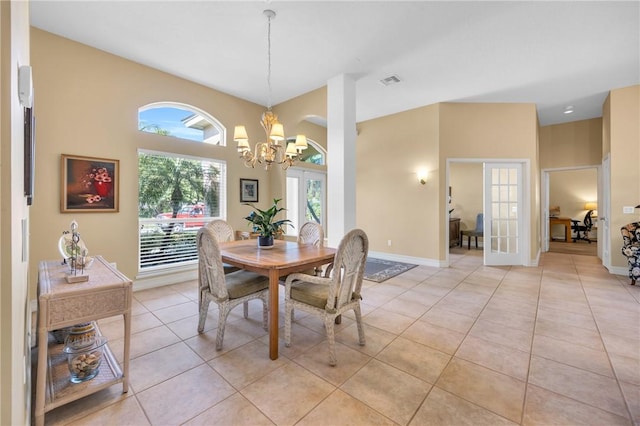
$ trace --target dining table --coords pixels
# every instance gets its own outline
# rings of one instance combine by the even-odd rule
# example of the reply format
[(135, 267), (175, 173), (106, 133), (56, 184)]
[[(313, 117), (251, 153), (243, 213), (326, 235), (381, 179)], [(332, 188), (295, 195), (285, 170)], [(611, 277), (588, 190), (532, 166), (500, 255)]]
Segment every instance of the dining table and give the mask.
[(255, 238), (247, 240), (238, 240), (220, 243), (222, 262), (269, 277), (269, 355), (271, 360), (276, 360), (278, 356), (279, 283), (281, 278), (292, 273), (301, 272), (333, 262), (333, 260), (337, 249), (283, 240), (275, 240), (274, 245), (269, 248), (259, 247)]

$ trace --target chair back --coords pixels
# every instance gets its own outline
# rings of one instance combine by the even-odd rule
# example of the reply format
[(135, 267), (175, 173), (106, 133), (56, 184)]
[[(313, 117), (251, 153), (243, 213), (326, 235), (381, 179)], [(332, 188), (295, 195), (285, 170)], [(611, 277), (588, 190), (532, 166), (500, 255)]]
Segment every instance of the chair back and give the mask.
[(316, 222), (310, 221), (305, 223), (300, 227), (298, 235), (298, 243), (305, 244), (309, 244), (317, 246), (322, 247), (324, 242), (324, 232), (322, 226)]
[(219, 242), (224, 242), (236, 240), (235, 239), (234, 233), (233, 229), (229, 223), (223, 220), (219, 219), (218, 220), (214, 220), (208, 223), (205, 227), (211, 230), (215, 236), (216, 240)]
[(484, 229), (483, 217), (483, 213), (478, 213), (480, 214), (477, 214), (475, 231), (481, 233), (483, 233)]
[(623, 247), (629, 247), (636, 246), (640, 245), (640, 222), (633, 222), (635, 223), (630, 223), (626, 225), (621, 228), (621, 232), (623, 239)]
[(220, 250), (217, 239), (213, 229), (209, 227), (202, 227), (197, 234), (198, 258), (198, 279), (200, 291), (208, 289), (213, 296), (220, 300), (224, 300), (228, 298), (228, 292), (226, 286), (224, 270)]
[(329, 292), (326, 309), (329, 311), (340, 307), (356, 298), (360, 298), (363, 277), (368, 250), (368, 238), (364, 231), (358, 229), (354, 229), (346, 234), (341, 241), (334, 258), (334, 267), (331, 282), (329, 286)]
[(585, 215), (583, 222), (583, 223), (585, 227), (586, 231), (590, 231), (593, 225), (593, 220), (592, 218), (593, 210), (589, 210)]

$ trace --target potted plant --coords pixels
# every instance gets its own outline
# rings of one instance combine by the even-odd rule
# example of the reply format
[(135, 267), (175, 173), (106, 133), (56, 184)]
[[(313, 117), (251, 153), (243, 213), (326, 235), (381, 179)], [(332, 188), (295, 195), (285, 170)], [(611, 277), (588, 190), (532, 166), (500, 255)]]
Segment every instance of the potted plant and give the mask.
[(258, 246), (262, 248), (272, 247), (274, 243), (274, 236), (283, 232), (282, 226), (287, 225), (292, 226), (289, 219), (285, 219), (274, 221), (275, 216), (280, 212), (286, 209), (277, 206), (282, 199), (273, 199), (273, 205), (268, 209), (263, 211), (251, 203), (243, 203), (255, 209), (245, 219), (253, 225), (254, 231), (259, 232), (258, 242)]

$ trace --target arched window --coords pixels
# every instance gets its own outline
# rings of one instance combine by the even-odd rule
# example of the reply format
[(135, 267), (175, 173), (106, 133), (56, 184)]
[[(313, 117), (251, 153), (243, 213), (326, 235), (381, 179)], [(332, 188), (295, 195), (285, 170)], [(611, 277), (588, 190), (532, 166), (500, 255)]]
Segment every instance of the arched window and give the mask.
[[(307, 138), (308, 149), (304, 150), (299, 160), (304, 163), (309, 163), (319, 165), (326, 165), (326, 150), (321, 146), (315, 142)], [(288, 138), (286, 142), (295, 142), (295, 138)]]
[(222, 146), (226, 145), (226, 130), (218, 120), (200, 109), (189, 105), (172, 102), (157, 102), (140, 107), (138, 111), (138, 129), (141, 131)]

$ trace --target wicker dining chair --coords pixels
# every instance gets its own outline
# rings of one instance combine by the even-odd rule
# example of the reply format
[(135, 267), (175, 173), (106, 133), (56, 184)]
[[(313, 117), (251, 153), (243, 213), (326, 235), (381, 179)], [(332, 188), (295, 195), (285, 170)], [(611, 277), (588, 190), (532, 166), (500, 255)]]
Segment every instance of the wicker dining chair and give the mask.
[[(219, 219), (211, 221), (205, 227), (211, 230), (215, 236), (218, 243), (231, 241), (235, 241), (235, 236), (234, 231), (230, 224), (224, 220)], [(224, 272), (226, 274), (240, 270), (238, 267), (223, 263)]]
[(334, 322), (335, 318), (352, 309), (355, 313), (360, 345), (365, 345), (365, 338), (361, 315), (360, 301), (363, 276), (368, 250), (368, 239), (363, 230), (355, 229), (345, 235), (339, 245), (334, 258), (332, 274), (328, 277), (321, 277), (295, 273), (288, 276), (285, 283), (285, 346), (289, 347), (291, 343), (291, 335), (292, 313), (294, 309), (303, 311), (322, 318), (326, 329), (329, 349), (329, 365), (336, 366)]
[(314, 221), (305, 222), (300, 228), (298, 235), (298, 243), (305, 244), (309, 244), (316, 245), (322, 247), (324, 244), (324, 231), (321, 224)]
[(244, 270), (239, 270), (225, 275), (224, 271), (219, 246), (213, 230), (209, 227), (203, 227), (198, 231), (197, 238), (199, 265), (198, 274), (199, 296), (199, 315), (198, 332), (203, 333), (210, 300), (218, 304), (219, 316), (216, 340), (216, 350), (221, 350), (224, 336), (226, 322), (229, 312), (239, 304), (244, 304), (244, 317), (248, 319), (248, 301), (255, 299), (263, 300), (263, 329), (268, 330), (268, 294), (269, 282), (268, 277)]
[[(324, 247), (324, 231), (321, 224), (313, 221), (309, 221), (304, 223), (299, 230), (297, 242), (300, 244), (308, 244), (320, 247)], [(303, 272), (312, 275), (322, 275), (322, 267), (318, 267), (311, 270)]]

